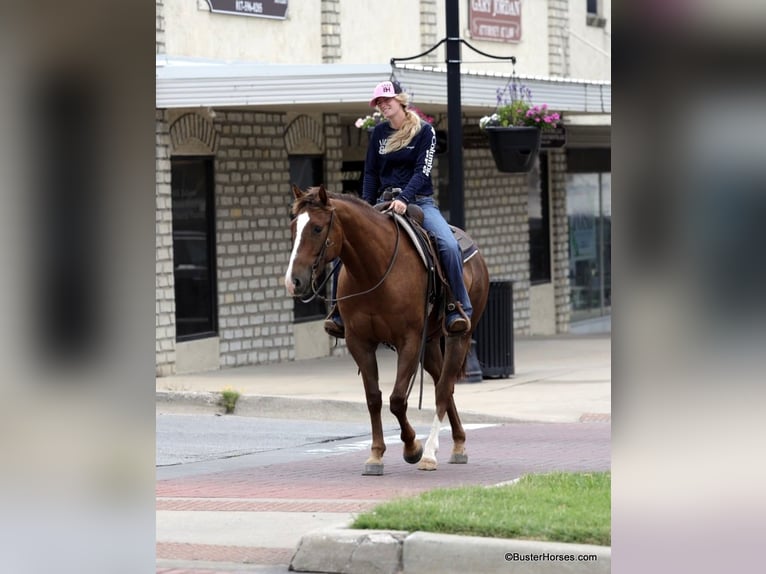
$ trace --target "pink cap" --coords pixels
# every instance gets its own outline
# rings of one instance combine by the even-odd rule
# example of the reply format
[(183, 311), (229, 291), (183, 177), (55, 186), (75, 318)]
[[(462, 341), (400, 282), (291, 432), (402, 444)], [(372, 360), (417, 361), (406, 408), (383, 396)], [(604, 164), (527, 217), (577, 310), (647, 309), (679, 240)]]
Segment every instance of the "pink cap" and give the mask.
[(382, 97), (390, 98), (402, 92), (401, 87), (396, 83), (389, 81), (380, 82), (375, 88), (372, 97), (369, 103), (370, 107), (375, 107), (375, 102), (377, 98)]

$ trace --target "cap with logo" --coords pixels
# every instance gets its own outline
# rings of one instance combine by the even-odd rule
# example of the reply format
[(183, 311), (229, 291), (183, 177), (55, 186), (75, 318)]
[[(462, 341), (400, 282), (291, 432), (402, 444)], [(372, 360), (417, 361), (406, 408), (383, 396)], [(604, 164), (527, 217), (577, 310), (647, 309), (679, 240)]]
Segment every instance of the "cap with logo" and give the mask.
[(385, 81), (380, 83), (375, 87), (372, 98), (369, 103), (370, 107), (375, 107), (375, 101), (380, 97), (385, 97), (390, 98), (403, 92), (398, 82), (392, 81)]

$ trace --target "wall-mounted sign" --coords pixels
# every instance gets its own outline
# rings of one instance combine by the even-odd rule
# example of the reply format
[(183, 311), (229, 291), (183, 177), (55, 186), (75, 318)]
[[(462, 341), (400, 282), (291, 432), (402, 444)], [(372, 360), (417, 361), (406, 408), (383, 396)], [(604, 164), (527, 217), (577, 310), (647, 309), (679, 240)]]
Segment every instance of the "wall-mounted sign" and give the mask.
[(210, 7), (211, 12), (257, 17), (285, 19), (288, 5), (288, 0), (206, 0)]
[(469, 21), (471, 37), (475, 39), (502, 42), (519, 42), (521, 38), (521, 0), (469, 0)]

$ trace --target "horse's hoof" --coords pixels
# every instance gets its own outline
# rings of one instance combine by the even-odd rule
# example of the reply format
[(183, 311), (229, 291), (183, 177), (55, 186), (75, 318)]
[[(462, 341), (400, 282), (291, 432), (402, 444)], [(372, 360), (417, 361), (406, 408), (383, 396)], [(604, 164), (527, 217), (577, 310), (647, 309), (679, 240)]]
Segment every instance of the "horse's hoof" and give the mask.
[(421, 470), (431, 471), (436, 470), (437, 466), (437, 461), (433, 459), (422, 458), (418, 465), (418, 469)]
[(362, 475), (367, 476), (379, 476), (383, 475), (383, 471), (384, 465), (381, 463), (366, 463)]
[(468, 456), (463, 453), (453, 453), (449, 459), (449, 463), (454, 464), (467, 464), (468, 460)]
[(424, 450), (422, 444), (419, 443), (419, 448), (414, 454), (410, 455), (406, 455), (406, 453), (403, 457), (406, 463), (413, 464), (417, 463), (421, 460)]

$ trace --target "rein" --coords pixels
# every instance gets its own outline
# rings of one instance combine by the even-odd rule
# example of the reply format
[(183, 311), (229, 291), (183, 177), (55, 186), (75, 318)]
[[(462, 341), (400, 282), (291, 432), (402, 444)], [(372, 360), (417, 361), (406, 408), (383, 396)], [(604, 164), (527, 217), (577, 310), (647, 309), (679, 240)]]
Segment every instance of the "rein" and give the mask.
[(398, 254), (399, 243), (400, 239), (400, 231), (399, 222), (393, 217), (396, 229), (396, 239), (393, 254), (387, 269), (376, 285), (364, 291), (350, 294), (336, 299), (324, 297), (319, 293), (323, 288), (339, 264), (340, 260), (334, 264), (332, 271), (326, 275), (325, 279), (321, 283), (319, 287), (315, 287), (314, 280), (316, 269), (320, 266), (319, 261), (324, 259), (324, 255), (327, 247), (331, 244), (329, 239), (330, 229), (332, 225), (335, 211), (333, 210), (330, 223), (328, 226), (327, 238), (312, 267), (312, 296), (306, 300), (300, 299), (305, 303), (312, 301), (318, 297), (332, 304), (355, 297), (368, 294), (380, 287), (384, 282), (392, 270)]

